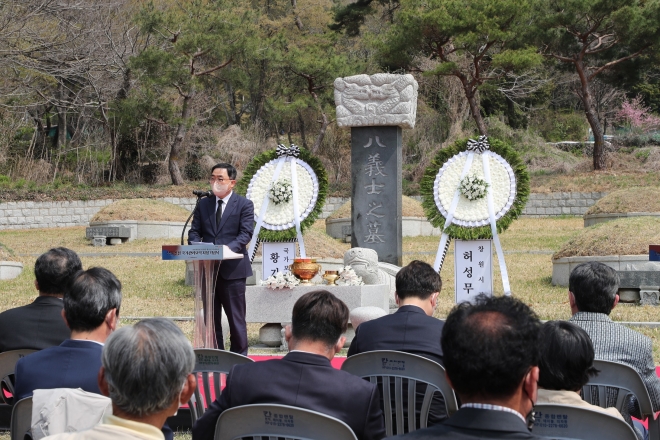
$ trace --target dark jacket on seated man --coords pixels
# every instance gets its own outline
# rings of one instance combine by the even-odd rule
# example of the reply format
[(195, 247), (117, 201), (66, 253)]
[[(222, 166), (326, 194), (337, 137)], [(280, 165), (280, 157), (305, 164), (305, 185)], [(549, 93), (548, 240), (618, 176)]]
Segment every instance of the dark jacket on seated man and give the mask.
[(69, 289), (72, 278), (82, 267), (81, 261), (75, 252), (66, 248), (61, 247), (51, 249), (39, 257), (35, 263), (35, 286), (40, 295), (30, 304), (0, 312), (0, 352), (22, 349), (30, 349), (39, 350), (49, 347), (58, 345), (70, 337), (70, 331), (62, 318), (63, 303), (62, 298), (65, 292)]
[[(399, 309), (393, 314), (362, 323), (357, 327), (348, 352), (348, 357), (365, 352), (379, 350), (396, 350), (422, 356), (443, 366), (443, 355), (440, 341), (444, 322), (432, 316), (437, 304), (437, 300), (442, 284), (439, 274), (427, 263), (416, 260), (399, 270), (396, 277), (396, 299)], [(435, 425), (447, 417), (444, 400), (442, 393), (436, 392), (433, 397), (427, 426)], [(416, 426), (420, 426), (419, 416), (426, 389), (425, 384), (418, 384), (416, 401), (417, 421)], [(395, 408), (393, 404), (393, 423), (396, 424)], [(404, 395), (404, 407), (407, 407), (407, 395)]]
[(348, 307), (329, 292), (321, 290), (307, 293), (295, 303), (292, 314), (292, 325), (286, 328), (285, 335), (291, 351), (282, 359), (234, 366), (227, 377), (226, 386), (219, 399), (215, 401), (193, 427), (193, 439), (198, 440), (213, 439), (217, 419), (224, 410), (242, 405), (262, 403), (283, 404), (316, 411), (336, 418), (346, 423), (360, 440), (378, 440), (385, 436), (383, 415), (379, 405), (380, 394), (376, 385), (331, 366), (330, 361), (343, 346), (345, 339), (342, 335), (346, 330), (348, 321)]
[(383, 417), (379, 407), (380, 394), (376, 386), (360, 378), (332, 367), (328, 358), (317, 354), (295, 351), (289, 353), (282, 359), (238, 365), (232, 368), (220, 398), (213, 403), (195, 425), (193, 435), (195, 439), (212, 439), (217, 419), (224, 410), (238, 406), (257, 403), (268, 403), (290, 405), (312, 410), (334, 417), (347, 423), (360, 439), (378, 439), (383, 437)]
[(459, 411), (440, 424), (400, 436), (395, 438), (474, 440), (479, 439), (540, 439), (528, 429), (526, 418), (532, 411), (537, 394), (539, 352), (538, 347), (540, 322), (534, 313), (525, 304), (509, 296), (488, 298), (482, 295), (476, 298), (474, 304), (464, 303), (455, 306), (447, 318), (441, 339), (447, 375), (462, 405)]

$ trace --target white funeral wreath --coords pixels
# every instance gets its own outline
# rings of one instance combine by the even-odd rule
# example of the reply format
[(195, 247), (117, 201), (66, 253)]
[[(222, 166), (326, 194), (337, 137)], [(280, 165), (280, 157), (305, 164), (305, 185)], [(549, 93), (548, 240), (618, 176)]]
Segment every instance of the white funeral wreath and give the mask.
[[(319, 184), (317, 176), (309, 165), (301, 159), (291, 157), (290, 160), (296, 160), (297, 191), (299, 219), (300, 223), (311, 213), (317, 201)], [(270, 161), (260, 168), (253, 176), (248, 186), (246, 197), (253, 201), (255, 217), (259, 215), (266, 194), (273, 180), (273, 176), (279, 159)], [(294, 218), (293, 197), (281, 203), (268, 203), (262, 226), (270, 230), (285, 230), (295, 226)], [(291, 165), (287, 162), (281, 169), (277, 181), (287, 181), (292, 182)]]

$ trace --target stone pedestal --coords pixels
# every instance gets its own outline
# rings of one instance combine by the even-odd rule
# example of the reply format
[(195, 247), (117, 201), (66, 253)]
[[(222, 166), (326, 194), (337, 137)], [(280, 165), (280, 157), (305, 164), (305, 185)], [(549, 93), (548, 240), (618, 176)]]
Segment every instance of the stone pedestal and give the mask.
[(382, 74), (360, 75), (335, 79), (335, 100), (338, 127), (351, 127), (352, 193), (351, 227), (352, 231), (351, 242), (352, 247), (370, 248), (378, 252), (379, 260), (387, 263), (402, 266), (402, 222), (401, 179), (402, 175), (401, 128), (413, 128), (415, 122), (418, 84), (411, 75)]
[(389, 313), (389, 285), (336, 286), (315, 285), (311, 286), (298, 286), (292, 289), (273, 290), (263, 286), (246, 286), (246, 322), (255, 323), (290, 323), (293, 306), (298, 299), (304, 294), (311, 291), (323, 289), (330, 291), (347, 305), (350, 310), (360, 307), (372, 306), (381, 308), (385, 313)]
[(23, 264), (19, 262), (11, 261), (0, 261), (0, 280), (6, 280), (13, 279), (19, 276), (22, 272), (23, 268)]

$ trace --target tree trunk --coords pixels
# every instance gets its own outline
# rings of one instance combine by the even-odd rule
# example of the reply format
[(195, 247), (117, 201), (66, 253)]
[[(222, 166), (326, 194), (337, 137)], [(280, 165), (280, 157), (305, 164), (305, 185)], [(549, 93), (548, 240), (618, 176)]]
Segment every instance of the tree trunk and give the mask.
[(329, 121), (326, 114), (323, 110), (323, 108), (317, 95), (315, 92), (311, 92), (312, 96), (317, 105), (318, 110), (322, 117), (321, 126), (320, 130), (312, 147), (311, 152), (313, 154), (317, 154), (319, 150), (329, 124)]
[(603, 170), (606, 166), (606, 153), (604, 148), (605, 144), (604, 135), (598, 116), (595, 110), (593, 101), (590, 90), (589, 80), (586, 75), (584, 67), (580, 61), (575, 63), (576, 69), (580, 79), (581, 87), (579, 95), (581, 99), (587, 119), (591, 128), (594, 137), (593, 156), (593, 166), (594, 170)]
[(190, 103), (194, 94), (192, 91), (183, 96), (183, 101), (181, 115), (181, 120), (177, 126), (176, 134), (171, 146), (169, 157), (168, 167), (172, 182), (173, 185), (183, 185), (184, 183), (179, 167), (178, 162), (183, 149), (183, 143), (187, 130), (187, 121), (190, 115)]
[(302, 114), (302, 113), (299, 108), (297, 111), (300, 127), (300, 131), (302, 143), (303, 148), (307, 149), (308, 147), (306, 139), (305, 125), (304, 120)]
[(478, 102), (477, 103), (476, 89), (475, 87), (467, 83), (467, 80), (463, 78), (459, 78), (462, 82), (466, 97), (468, 101), (473, 118), (477, 126), (480, 135), (487, 135), (487, 129), (485, 123), (481, 114)]

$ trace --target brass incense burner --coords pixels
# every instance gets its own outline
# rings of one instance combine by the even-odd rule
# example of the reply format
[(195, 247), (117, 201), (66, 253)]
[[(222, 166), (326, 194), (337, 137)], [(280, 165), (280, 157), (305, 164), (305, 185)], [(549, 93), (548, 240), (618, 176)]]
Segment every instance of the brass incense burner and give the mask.
[(295, 258), (294, 263), (290, 265), (290, 270), (297, 278), (301, 280), (301, 285), (312, 285), (311, 280), (321, 269), (321, 265), (316, 263), (316, 259), (308, 258)]
[(323, 276), (321, 277), (326, 281), (328, 285), (335, 285), (336, 281), (339, 277), (338, 271), (336, 270), (326, 270)]

